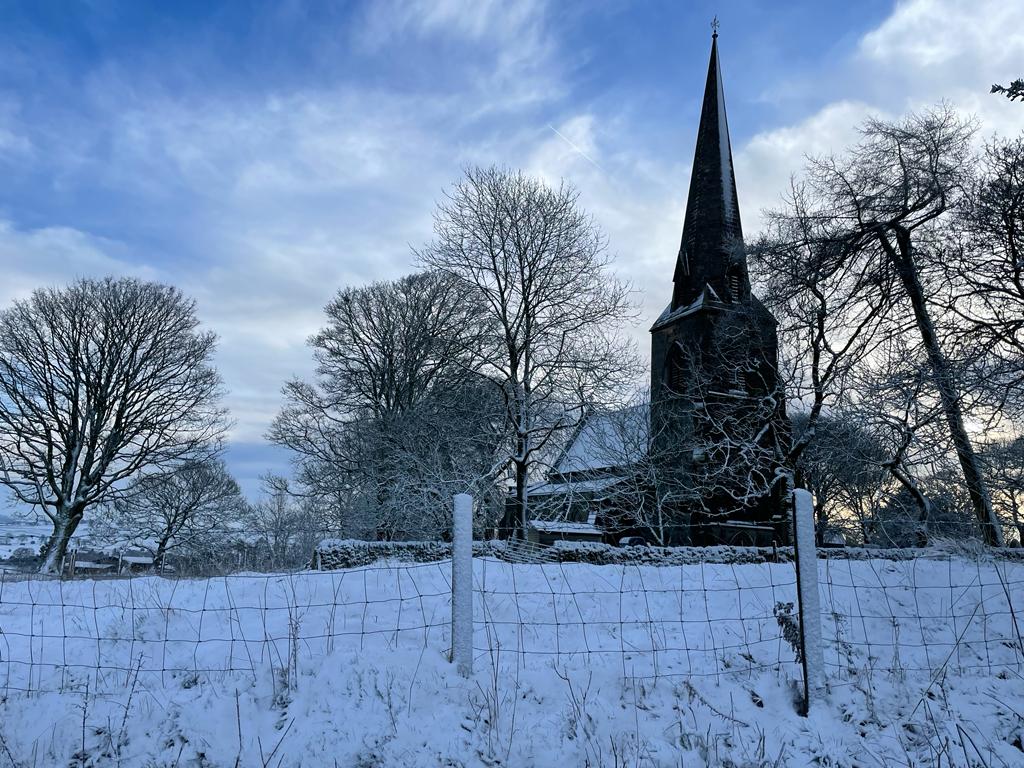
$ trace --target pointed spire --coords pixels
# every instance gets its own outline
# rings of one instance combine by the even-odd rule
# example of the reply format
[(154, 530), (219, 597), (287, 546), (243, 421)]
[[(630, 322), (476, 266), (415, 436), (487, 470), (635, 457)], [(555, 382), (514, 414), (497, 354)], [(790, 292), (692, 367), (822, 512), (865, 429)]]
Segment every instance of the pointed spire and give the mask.
[(712, 22), (713, 34), (707, 78), (692, 170), (681, 244), (674, 275), (672, 309), (693, 302), (707, 285), (720, 297), (732, 296), (735, 301), (750, 295), (745, 260), (737, 256), (742, 252), (742, 231), (726, 112), (722, 78), (717, 49), (718, 23), (717, 18)]

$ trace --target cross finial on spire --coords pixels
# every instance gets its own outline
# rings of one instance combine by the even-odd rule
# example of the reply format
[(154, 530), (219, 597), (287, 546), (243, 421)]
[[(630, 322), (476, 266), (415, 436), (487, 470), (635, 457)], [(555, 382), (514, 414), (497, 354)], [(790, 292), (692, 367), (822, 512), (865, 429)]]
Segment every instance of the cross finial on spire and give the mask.
[(717, 39), (718, 35), (718, 31), (720, 24), (716, 14), (711, 23), (711, 27), (713, 31), (713, 39)]

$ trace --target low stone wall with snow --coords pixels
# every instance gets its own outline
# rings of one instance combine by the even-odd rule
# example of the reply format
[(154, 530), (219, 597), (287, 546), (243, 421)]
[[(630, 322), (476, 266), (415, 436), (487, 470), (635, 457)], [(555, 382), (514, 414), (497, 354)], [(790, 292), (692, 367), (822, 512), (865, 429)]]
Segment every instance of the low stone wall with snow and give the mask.
[[(359, 567), (385, 560), (414, 563), (433, 562), (452, 558), (452, 546), (450, 542), (430, 541), (367, 541), (347, 539), (329, 539), (321, 542), (314, 551), (311, 565), (314, 570), (334, 570)], [(502, 542), (490, 542), (480, 541), (474, 543), (474, 556), (479, 557), (495, 553), (496, 547), (502, 546)]]
[[(725, 546), (693, 547), (615, 546), (601, 543), (561, 541), (544, 550), (547, 560), (553, 562), (604, 565), (684, 565), (704, 563), (723, 563), (746, 564), (792, 562), (793, 547), (747, 547)], [(312, 567), (317, 570), (333, 570), (364, 566), (383, 560), (416, 563), (441, 561), (451, 557), (451, 544), (446, 542), (405, 542), (342, 540), (333, 539), (320, 542), (313, 556)], [(896, 549), (865, 547), (819, 548), (818, 558), (857, 560), (891, 560), (898, 561), (954, 555), (976, 556), (983, 553), (1024, 562), (1024, 549), (1003, 548), (997, 551), (970, 543), (960, 545), (951, 543), (924, 548)], [(473, 547), (475, 557), (501, 556), (505, 545), (504, 541), (475, 541)]]
[[(792, 562), (794, 554), (793, 547), (743, 547), (735, 546), (673, 547), (635, 546), (619, 547), (601, 543), (560, 541), (550, 548), (555, 555), (552, 559), (565, 563), (574, 562), (601, 565), (635, 564), (640, 565), (683, 565), (704, 563), (745, 564)], [(996, 550), (973, 543), (958, 544), (948, 543), (922, 548), (891, 548), (859, 547), (817, 548), (818, 558), (849, 560), (887, 560), (902, 561), (933, 557), (992, 555), (1024, 562), (1024, 550), (1017, 548), (1003, 548)]]

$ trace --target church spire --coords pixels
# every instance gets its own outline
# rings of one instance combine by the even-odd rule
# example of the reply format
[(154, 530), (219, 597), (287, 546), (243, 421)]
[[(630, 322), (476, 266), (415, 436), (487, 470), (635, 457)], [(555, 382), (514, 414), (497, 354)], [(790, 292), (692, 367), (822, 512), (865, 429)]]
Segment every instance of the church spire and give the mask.
[(705, 285), (709, 286), (720, 299), (737, 301), (749, 296), (749, 282), (742, 252), (742, 231), (726, 112), (722, 78), (717, 49), (718, 25), (717, 19), (712, 23), (713, 33), (709, 65), (692, 171), (680, 249), (675, 270), (672, 309), (690, 303), (700, 295)]

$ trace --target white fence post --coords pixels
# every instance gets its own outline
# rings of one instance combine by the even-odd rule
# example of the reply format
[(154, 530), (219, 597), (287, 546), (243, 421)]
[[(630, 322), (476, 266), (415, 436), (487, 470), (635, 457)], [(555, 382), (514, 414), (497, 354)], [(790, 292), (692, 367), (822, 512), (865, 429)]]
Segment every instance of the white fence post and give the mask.
[(453, 532), (452, 580), (452, 660), (456, 665), (460, 675), (468, 677), (472, 676), (473, 656), (473, 611), (472, 516), (473, 500), (469, 494), (459, 494), (454, 497)]
[(803, 670), (804, 674), (804, 705), (806, 714), (813, 702), (821, 698), (825, 685), (817, 556), (816, 552), (813, 501), (811, 492), (797, 488), (794, 492), (794, 537)]

